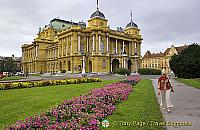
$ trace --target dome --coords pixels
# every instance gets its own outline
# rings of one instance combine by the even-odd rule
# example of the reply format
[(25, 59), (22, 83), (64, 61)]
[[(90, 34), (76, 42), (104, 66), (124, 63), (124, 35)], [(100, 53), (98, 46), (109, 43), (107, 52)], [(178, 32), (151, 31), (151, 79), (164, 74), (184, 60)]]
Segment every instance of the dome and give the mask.
[(128, 24), (127, 24), (126, 28), (133, 27), (138, 28), (137, 24), (136, 24), (132, 21)]
[(103, 13), (101, 13), (97, 8), (97, 11), (92, 14), (90, 18), (98, 17), (106, 19), (105, 18), (105, 17)]

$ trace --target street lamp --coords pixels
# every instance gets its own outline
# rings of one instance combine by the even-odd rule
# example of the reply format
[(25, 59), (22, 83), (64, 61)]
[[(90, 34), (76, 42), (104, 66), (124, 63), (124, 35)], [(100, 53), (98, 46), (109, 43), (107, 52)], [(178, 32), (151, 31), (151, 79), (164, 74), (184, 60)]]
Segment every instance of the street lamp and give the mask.
[(82, 57), (82, 74), (85, 74), (85, 59), (84, 48), (83, 44), (81, 44), (80, 49), (80, 50)]
[(41, 75), (42, 73), (42, 66), (43, 64), (41, 62)]

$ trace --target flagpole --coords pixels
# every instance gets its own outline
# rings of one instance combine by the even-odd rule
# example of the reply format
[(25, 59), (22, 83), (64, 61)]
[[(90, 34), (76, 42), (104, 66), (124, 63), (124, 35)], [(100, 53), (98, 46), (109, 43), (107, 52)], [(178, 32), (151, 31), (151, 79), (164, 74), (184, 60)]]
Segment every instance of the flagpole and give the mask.
[(99, 1), (97, 0), (97, 11), (99, 9), (98, 4), (99, 6)]

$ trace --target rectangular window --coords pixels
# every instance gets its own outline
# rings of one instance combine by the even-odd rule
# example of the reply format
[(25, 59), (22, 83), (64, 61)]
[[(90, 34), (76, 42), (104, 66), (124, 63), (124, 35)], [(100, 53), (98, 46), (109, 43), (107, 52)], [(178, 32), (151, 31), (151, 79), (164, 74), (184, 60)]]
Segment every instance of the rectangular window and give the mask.
[(106, 69), (106, 61), (104, 59), (102, 62), (102, 69)]

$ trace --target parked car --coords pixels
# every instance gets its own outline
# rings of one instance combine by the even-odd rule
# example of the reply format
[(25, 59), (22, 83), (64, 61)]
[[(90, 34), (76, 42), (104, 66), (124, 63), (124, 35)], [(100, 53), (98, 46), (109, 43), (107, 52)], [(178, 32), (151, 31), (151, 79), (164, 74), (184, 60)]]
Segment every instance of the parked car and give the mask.
[(0, 74), (0, 79), (6, 76), (7, 75)]
[(14, 75), (17, 76), (23, 76), (25, 74), (22, 72), (18, 72)]

